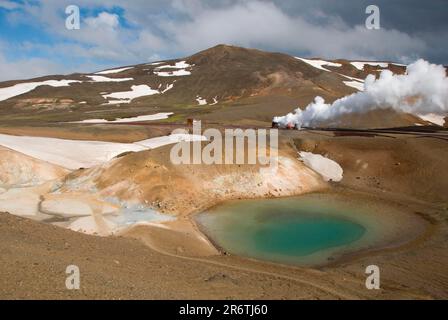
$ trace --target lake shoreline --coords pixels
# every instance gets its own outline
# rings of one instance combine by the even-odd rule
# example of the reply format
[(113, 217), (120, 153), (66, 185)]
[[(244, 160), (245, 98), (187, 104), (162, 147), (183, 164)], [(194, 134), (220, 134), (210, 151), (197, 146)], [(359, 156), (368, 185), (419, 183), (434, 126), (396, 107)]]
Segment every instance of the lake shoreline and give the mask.
[[(343, 187), (336, 188), (302, 195), (271, 199), (274, 200), (304, 198), (317, 196), (322, 197), (333, 197), (348, 200), (351, 204), (362, 201), (368, 201), (370, 205), (377, 206), (383, 208), (392, 208), (400, 213), (392, 219), (398, 224), (403, 217), (409, 217), (414, 221), (409, 225), (413, 228), (405, 232), (398, 230), (397, 237), (391, 241), (385, 239), (376, 244), (372, 247), (355, 250), (343, 250), (328, 261), (314, 265), (304, 266), (262, 260), (251, 257), (235, 255), (230, 253), (223, 247), (211, 236), (207, 232), (197, 221), (197, 216), (202, 213), (211, 211), (228, 201), (213, 205), (210, 209), (188, 215), (177, 220), (176, 225), (182, 225), (181, 229), (184, 229), (195, 234), (193, 238), (199, 238), (206, 239), (207, 245), (216, 250), (212, 257), (217, 254), (221, 256), (230, 256), (257, 262), (263, 264), (271, 264), (281, 266), (316, 269), (335, 268), (346, 263), (353, 262), (360, 258), (370, 255), (380, 255), (384, 252), (399, 251), (403, 248), (411, 246), (413, 243), (418, 244), (430, 236), (433, 232), (431, 222), (426, 218), (413, 213), (403, 204), (393, 199), (387, 199), (371, 194), (366, 194), (362, 192), (356, 192)], [(206, 251), (210, 252), (209, 248), (204, 249), (203, 243), (198, 244), (190, 239), (181, 239), (178, 244), (184, 246), (191, 246), (191, 248), (185, 251), (195, 252), (194, 256), (207, 256)], [(163, 247), (157, 239), (151, 239), (152, 245)], [(169, 233), (171, 222), (161, 223), (167, 227), (166, 231)], [(132, 231), (125, 231), (123, 234), (127, 235), (132, 234)], [(248, 199), (243, 201), (258, 201), (261, 199)], [(381, 214), (375, 213), (375, 218), (381, 218)], [(176, 227), (173, 232), (179, 232), (179, 227)], [(232, 202), (237, 202), (241, 200), (233, 200)]]

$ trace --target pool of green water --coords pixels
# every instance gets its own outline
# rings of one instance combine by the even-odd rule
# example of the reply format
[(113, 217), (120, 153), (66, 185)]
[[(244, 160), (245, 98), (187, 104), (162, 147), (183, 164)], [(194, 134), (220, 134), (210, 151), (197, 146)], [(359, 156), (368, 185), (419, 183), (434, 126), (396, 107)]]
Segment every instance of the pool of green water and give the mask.
[(299, 198), (294, 198), (259, 200), (248, 200), (228, 202), (211, 210), (198, 215), (196, 219), (200, 227), (216, 244), (229, 253), (257, 259), (290, 264), (309, 265), (324, 263), (343, 251), (354, 249), (355, 245), (366, 234), (366, 227), (360, 220), (356, 213), (346, 208), (342, 202), (320, 200)]

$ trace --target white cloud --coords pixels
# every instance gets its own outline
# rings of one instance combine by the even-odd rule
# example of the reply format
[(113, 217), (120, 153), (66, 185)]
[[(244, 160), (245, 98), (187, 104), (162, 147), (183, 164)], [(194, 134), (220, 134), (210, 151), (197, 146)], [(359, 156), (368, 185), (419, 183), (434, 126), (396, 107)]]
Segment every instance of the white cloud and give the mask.
[(58, 74), (62, 73), (66, 71), (64, 67), (56, 64), (48, 60), (44, 59), (33, 58), (29, 59), (12, 62), (6, 60), (4, 56), (3, 57), (0, 52), (0, 70), (2, 71), (0, 74), (0, 81), (3, 81), (17, 79), (26, 79), (34, 77), (42, 76), (50, 74)]
[(11, 1), (5, 0), (0, 0), (0, 8), (3, 8), (9, 10), (17, 9), (19, 7), (18, 4)]
[(314, 24), (299, 16), (293, 17), (288, 15), (274, 4), (266, 2), (251, 1), (246, 3), (239, 4), (223, 9), (206, 9), (191, 17), (189, 21), (183, 23), (175, 22), (168, 22), (164, 26), (172, 35), (174, 41), (179, 48), (184, 51), (195, 51), (216, 44), (217, 42), (233, 44), (251, 47), (262, 47), (285, 51), (299, 51), (306, 52), (311, 56), (317, 56), (329, 58), (377, 58), (378, 56), (392, 58), (399, 58), (407, 52), (419, 53), (425, 49), (425, 44), (421, 40), (413, 38), (399, 31), (382, 29), (378, 31), (367, 30), (364, 26), (349, 27), (339, 19), (330, 19), (326, 25), (320, 25)]
[(84, 19), (84, 21), (87, 25), (88, 26), (94, 29), (101, 29), (105, 28), (107, 29), (111, 28), (113, 29), (118, 27), (120, 23), (119, 22), (119, 16), (115, 14), (111, 14), (107, 12), (100, 12), (97, 17), (91, 17)]
[[(48, 46), (48, 52), (58, 52), (69, 61), (83, 58), (90, 64), (94, 64), (98, 61), (105, 61), (116, 66), (147, 62), (149, 57), (173, 58), (187, 55), (220, 43), (224, 43), (284, 52), (299, 53), (304, 56), (325, 58), (384, 59), (403, 61), (415, 60), (430, 49), (423, 35), (415, 37), (399, 31), (390, 29), (368, 30), (362, 25), (349, 27), (338, 15), (329, 16), (320, 11), (312, 12), (307, 11), (291, 13), (270, 1), (249, 1), (227, 0), (208, 2), (197, 0), (174, 0), (170, 1), (154, 0), (135, 0), (129, 3), (116, 0), (103, 0), (101, 4), (104, 11), (93, 17), (81, 17), (81, 30), (65, 30), (65, 17), (61, 14), (61, 8), (71, 4), (70, 0), (46, 0), (37, 5), (32, 2), (25, 2), (20, 5), (24, 12), (21, 17), (22, 21), (34, 24), (45, 32), (67, 40), (53, 47)], [(78, 0), (76, 4), (85, 9), (94, 9), (98, 4), (93, 0)], [(114, 7), (120, 7), (124, 9), (122, 17), (106, 11)], [(122, 21), (126, 21), (132, 28), (123, 27)], [(21, 19), (15, 10), (15, 21)], [(0, 5), (10, 1), (0, 0)]]
[[(104, 68), (104, 66), (99, 66), (95, 64), (85, 63), (78, 65), (67, 65), (58, 63), (50, 59), (40, 58), (24, 58), (12, 60), (6, 58), (3, 52), (8, 45), (5, 43), (0, 41), (0, 81), (24, 79), (28, 79), (43, 76), (57, 74), (66, 74), (85, 71), (86, 72)], [(77, 49), (72, 47), (58, 46), (54, 47), (42, 45), (38, 45), (40, 50), (53, 50), (57, 52), (62, 52), (65, 50), (72, 54)], [(14, 50), (35, 50), (37, 45), (30, 43), (25, 43), (21, 46), (19, 46)]]

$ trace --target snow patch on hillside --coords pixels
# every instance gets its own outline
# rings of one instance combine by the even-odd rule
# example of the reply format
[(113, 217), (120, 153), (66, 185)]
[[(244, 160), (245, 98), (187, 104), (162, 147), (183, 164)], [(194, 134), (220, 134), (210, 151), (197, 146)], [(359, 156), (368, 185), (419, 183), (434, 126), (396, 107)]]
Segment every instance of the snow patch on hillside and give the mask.
[(173, 84), (170, 84), (166, 85), (166, 88), (160, 92), (163, 94), (170, 90), (174, 88), (174, 82)]
[(168, 113), (160, 113), (149, 115), (144, 115), (135, 117), (125, 118), (118, 118), (114, 120), (110, 121), (109, 121), (105, 119), (91, 119), (73, 122), (70, 123), (124, 123), (135, 122), (148, 121), (161, 120), (166, 119), (174, 113), (170, 112)]
[(61, 87), (68, 86), (72, 83), (79, 83), (82, 81), (74, 80), (46, 80), (48, 81), (35, 82), (31, 82), (21, 83), (8, 87), (0, 88), (0, 101), (3, 101), (19, 95), (21, 95), (31, 91), (40, 86), (44, 86)]
[(418, 115), (422, 120), (427, 121), (440, 126), (444, 126), (445, 121), (445, 117), (447, 117), (448, 115), (441, 115), (430, 113), (431, 114), (422, 115)]
[(188, 134), (172, 134), (168, 136), (157, 137), (133, 143), (150, 149), (160, 148), (159, 147), (171, 144), (174, 144), (183, 141), (191, 142), (200, 141), (207, 141), (207, 138), (205, 136)]
[(343, 81), (343, 83), (347, 86), (352, 87), (360, 91), (364, 91), (364, 86), (365, 80), (349, 76), (342, 74), (339, 73), (339, 75), (346, 78), (352, 80), (350, 81)]
[(180, 134), (174, 134), (167, 136), (158, 137), (132, 143), (121, 143), (98, 141), (93, 141), (71, 140), (54, 138), (22, 136), (15, 136), (0, 134), (0, 145), (32, 157), (38, 159), (72, 170), (76, 170), (80, 168), (90, 168), (107, 162), (120, 154), (128, 152), (136, 152), (160, 147), (166, 145), (177, 143), (180, 141), (205, 141), (206, 137), (198, 135)]
[(107, 70), (94, 73), (97, 74), (101, 74), (99, 75), (110, 74), (118, 73), (128, 70), (132, 69), (135, 67), (127, 67), (123, 68)]
[(324, 71), (331, 72), (331, 70), (329, 70), (323, 67), (324, 66), (341, 67), (342, 65), (343, 64), (335, 63), (323, 60), (316, 60), (306, 59), (298, 57), (295, 58), (298, 59), (316, 68)]
[(111, 78), (103, 76), (98, 76), (92, 75), (94, 76), (89, 75), (85, 77), (87, 77), (91, 79), (92, 81), (90, 82), (122, 82), (135, 80), (132, 78)]
[(107, 103), (112, 104), (125, 103), (129, 103), (133, 100), (140, 97), (153, 95), (161, 93), (157, 90), (151, 89), (152, 88), (147, 85), (134, 85), (131, 87), (131, 91), (119, 92), (112, 93), (103, 95), (104, 99), (113, 99)]
[(340, 75), (346, 78), (351, 80), (360, 82), (364, 83), (366, 81), (363, 79), (357, 78), (342, 74), (339, 73), (339, 75)]
[(217, 96), (213, 98), (213, 103), (209, 105), (212, 106), (218, 104), (218, 102), (219, 102), (217, 98), (219, 98)]
[(171, 71), (166, 72), (154, 71), (154, 74), (161, 77), (172, 77), (183, 76), (187, 76), (191, 75), (191, 72), (183, 69), (179, 70)]
[(174, 66), (170, 65), (159, 66), (155, 69), (165, 69), (169, 68), (174, 69), (185, 69), (191, 67), (191, 65), (187, 63), (185, 62), (187, 61), (182, 61), (175, 63), (175, 65)]
[(365, 65), (375, 66), (383, 68), (387, 68), (389, 65), (388, 63), (380, 62), (358, 62), (354, 61), (356, 62), (351, 62), (351, 66), (352, 65), (357, 69), (362, 71), (363, 70)]
[(0, 145), (4, 146), (24, 154), (65, 168), (74, 170), (82, 167), (87, 168), (106, 162), (118, 155), (125, 152), (132, 151), (141, 151), (145, 149), (141, 146), (129, 144), (94, 141), (83, 141), (41, 137), (17, 136), (12, 136), (0, 134)]
[(207, 100), (202, 98), (203, 97), (198, 96), (197, 95), (196, 100), (199, 106), (200, 105), (207, 105)]
[[(155, 69), (154, 74), (161, 77), (187, 76), (192, 74), (191, 73), (190, 71), (189, 71), (185, 69), (190, 68), (193, 67), (185, 61), (182, 61), (175, 63), (175, 65), (169, 65), (157, 66)], [(176, 69), (178, 70), (168, 71), (159, 71), (164, 69)]]
[(343, 176), (343, 170), (341, 166), (336, 162), (323, 156), (318, 154), (314, 154), (310, 152), (299, 152), (300, 157), (299, 160), (303, 161), (305, 165), (318, 173), (323, 177), (325, 181), (333, 181), (338, 182), (342, 180)]
[(347, 86), (352, 87), (360, 91), (364, 91), (364, 83), (356, 81), (343, 81), (343, 83)]

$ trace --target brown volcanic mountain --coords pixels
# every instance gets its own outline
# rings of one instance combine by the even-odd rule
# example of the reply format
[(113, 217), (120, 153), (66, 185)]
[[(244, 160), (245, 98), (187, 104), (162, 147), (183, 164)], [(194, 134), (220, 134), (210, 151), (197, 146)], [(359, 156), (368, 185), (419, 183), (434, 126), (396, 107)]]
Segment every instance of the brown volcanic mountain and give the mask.
[[(17, 84), (50, 80), (75, 80), (80, 81), (63, 87), (39, 86), (35, 89), (0, 102), (0, 121), (20, 124), (61, 122), (103, 118), (110, 119), (148, 114), (156, 112), (173, 112), (177, 115), (171, 121), (180, 121), (188, 117), (195, 117), (215, 122), (248, 124), (269, 123), (274, 115), (282, 115), (293, 110), (298, 106), (305, 107), (317, 94), (329, 101), (359, 91), (348, 83), (362, 84), (358, 79), (364, 79), (369, 73), (378, 74), (383, 68), (379, 65), (365, 64), (363, 68), (356, 67), (347, 60), (330, 61), (329, 65), (316, 66), (313, 60), (302, 60), (285, 54), (268, 52), (231, 46), (219, 45), (186, 58), (149, 64), (142, 64), (128, 67), (119, 72), (90, 74), (76, 74), (65, 76), (50, 76), (24, 81), (12, 81), (0, 83), (0, 90)], [(398, 114), (392, 111), (383, 111), (374, 116), (354, 115), (337, 121), (337, 126), (384, 127), (411, 125), (425, 122), (413, 116)], [(146, 85), (160, 93), (133, 99), (130, 103), (108, 104), (108, 99), (102, 96), (112, 93), (130, 91), (132, 86)], [(388, 63), (387, 68), (397, 73), (405, 72), (405, 66)], [(91, 76), (106, 78), (109, 82), (93, 81)], [(110, 79), (129, 79), (121, 82), (110, 82)], [(206, 101), (207, 105), (201, 105), (198, 101)]]

